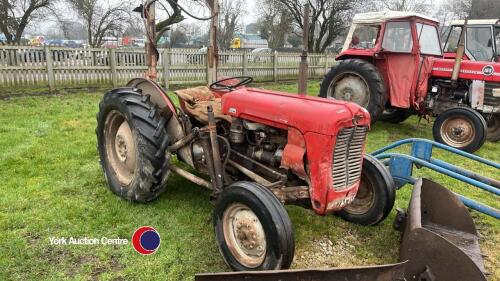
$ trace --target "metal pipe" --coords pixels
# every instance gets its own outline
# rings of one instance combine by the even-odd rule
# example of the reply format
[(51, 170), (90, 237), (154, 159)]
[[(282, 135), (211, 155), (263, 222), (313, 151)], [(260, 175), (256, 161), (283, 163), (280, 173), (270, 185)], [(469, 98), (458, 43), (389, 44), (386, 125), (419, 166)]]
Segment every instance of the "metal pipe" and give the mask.
[(444, 161), (437, 159), (430, 159), (430, 163), (437, 165), (455, 172), (471, 178), (482, 182), (486, 184), (488, 184), (497, 188), (500, 188), (500, 182), (494, 179), (488, 178), (470, 171), (450, 164)]
[(286, 175), (280, 173), (268, 167), (257, 161), (238, 152), (234, 150), (231, 150), (231, 154), (237, 155), (237, 156), (242, 158), (253, 163), (254, 164), (267, 171), (278, 178), (281, 179), (285, 178), (285, 182), (286, 180)]
[(271, 185), (271, 182), (251, 171), (245, 167), (241, 165), (230, 159), (228, 160), (228, 164), (229, 164), (241, 171), (244, 174), (256, 182), (266, 187)]
[(211, 147), (207, 138), (205, 135), (202, 139), (201, 144), (202, 145), (206, 161), (207, 169), (211, 179), (212, 185), (214, 190), (217, 190), (216, 177), (215, 171), (212, 159), (213, 159), (211, 151)]
[(193, 131), (183, 138), (182, 138), (175, 143), (168, 147), (168, 149), (170, 152), (174, 152), (183, 147), (193, 140), (198, 134), (199, 132), (198, 128), (194, 128)]
[(211, 183), (179, 167), (173, 165), (169, 167), (171, 171), (198, 185), (203, 186), (209, 189), (213, 189)]
[[(491, 216), (495, 218), (500, 219), (500, 211), (484, 204), (480, 203), (462, 195), (456, 193), (452, 191), (455, 195), (459, 197), (463, 204), (468, 207), (484, 214)], [(406, 182), (410, 184), (415, 184), (417, 181), (417, 179), (411, 177), (409, 178), (404, 178), (396, 177), (393, 179)]]
[(457, 47), (455, 60), (451, 78), (452, 83), (457, 81), (460, 69), (461, 62), (465, 51), (465, 37), (468, 20), (469, 19), (465, 19), (464, 25), (461, 32), (458, 45)]
[(298, 95), (306, 95), (307, 93), (308, 66), (308, 60), (307, 62), (308, 52), (309, 30), (309, 19), (310, 9), (309, 4), (304, 4), (303, 31), (303, 48), (301, 56), (301, 59), (299, 67), (299, 72)]
[(210, 139), (212, 151), (212, 157), (215, 174), (215, 182), (218, 190), (222, 190), (224, 185), (222, 165), (219, 148), (216, 125), (215, 117), (212, 106), (207, 106), (208, 124), (208, 128)]
[(389, 150), (400, 146), (405, 144), (417, 142), (424, 142), (432, 144), (433, 146), (465, 157), (495, 168), (500, 169), (500, 164), (480, 157), (470, 153), (468, 153), (452, 147), (426, 139), (416, 138), (409, 138), (407, 139), (400, 140), (391, 144), (387, 146), (370, 153), (371, 155), (376, 156), (384, 152)]
[(421, 159), (412, 156), (395, 153), (383, 153), (385, 154), (380, 154), (376, 156), (377, 160), (394, 157), (405, 158), (410, 160), (417, 164), (428, 168), (464, 182), (475, 186), (479, 188), (490, 192), (496, 195), (500, 195), (500, 189), (494, 187), (474, 179), (471, 179), (465, 176), (436, 165)]
[(465, 206), (485, 214), (493, 217), (497, 219), (500, 219), (500, 211), (488, 206), (475, 201), (471, 199), (456, 193), (453, 193), (457, 196), (458, 196)]

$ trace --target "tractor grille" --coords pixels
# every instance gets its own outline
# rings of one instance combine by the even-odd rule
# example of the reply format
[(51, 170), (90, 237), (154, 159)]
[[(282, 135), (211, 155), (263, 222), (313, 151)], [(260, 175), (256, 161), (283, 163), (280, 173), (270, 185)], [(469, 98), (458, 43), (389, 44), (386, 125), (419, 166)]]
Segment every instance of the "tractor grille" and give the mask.
[(341, 190), (351, 186), (359, 180), (361, 175), (361, 165), (363, 154), (363, 145), (365, 141), (368, 128), (364, 126), (359, 126), (357, 127), (345, 128), (341, 130), (337, 136), (335, 148), (334, 150), (332, 174), (333, 178), (333, 188), (336, 190)]

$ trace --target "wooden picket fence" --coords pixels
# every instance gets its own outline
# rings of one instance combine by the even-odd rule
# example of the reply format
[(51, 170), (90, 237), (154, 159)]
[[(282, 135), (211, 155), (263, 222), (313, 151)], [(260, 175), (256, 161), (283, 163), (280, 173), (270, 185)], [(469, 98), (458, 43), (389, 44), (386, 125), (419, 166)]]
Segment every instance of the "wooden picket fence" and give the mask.
[[(106, 84), (116, 86), (123, 85), (133, 77), (143, 77), (147, 69), (144, 49), (67, 48), (54, 47), (0, 46), (0, 87), (33, 86), (47, 86), (52, 90), (65, 87), (82, 86), (92, 86)], [(218, 76), (239, 76), (246, 75), (251, 76), (258, 82), (271, 81), (297, 80), (300, 58), (300, 53), (255, 53), (240, 51), (228, 51), (219, 54), (218, 71)], [(158, 81), (166, 87), (175, 84), (202, 84), (207, 82), (207, 63), (206, 54), (194, 49), (161, 49), (158, 65)], [(309, 54), (309, 78), (321, 78), (334, 62), (334, 54)]]

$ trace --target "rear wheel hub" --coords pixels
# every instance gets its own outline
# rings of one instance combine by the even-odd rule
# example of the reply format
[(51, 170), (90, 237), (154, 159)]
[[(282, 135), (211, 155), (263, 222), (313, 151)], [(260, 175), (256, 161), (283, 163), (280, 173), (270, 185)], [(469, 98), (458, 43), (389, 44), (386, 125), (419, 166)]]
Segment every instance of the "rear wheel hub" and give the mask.
[(136, 166), (136, 146), (133, 134), (127, 121), (122, 114), (117, 111), (111, 111), (106, 118), (105, 131), (105, 139), (107, 159), (117, 178), (121, 185), (126, 186), (131, 182), (134, 177)]
[(368, 86), (365, 80), (359, 76), (353, 73), (349, 73), (332, 80), (328, 92), (328, 96), (340, 100), (350, 101), (364, 107), (368, 106), (370, 99), (370, 94)]

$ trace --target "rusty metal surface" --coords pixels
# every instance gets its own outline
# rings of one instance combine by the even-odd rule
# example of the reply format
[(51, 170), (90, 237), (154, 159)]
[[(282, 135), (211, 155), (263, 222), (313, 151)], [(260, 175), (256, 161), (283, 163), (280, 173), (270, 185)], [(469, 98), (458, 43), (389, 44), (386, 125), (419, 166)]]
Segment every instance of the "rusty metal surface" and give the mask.
[(421, 280), (421, 279), (445, 281), (450, 280), (472, 280), (477, 281), (486, 280), (483, 261), (479, 246), (477, 231), (470, 215), (466, 208), (452, 192), (431, 180), (421, 179), (414, 185), (400, 251), (400, 261), (408, 260), (405, 276), (408, 280)]
[(181, 176), (198, 185), (211, 189), (213, 188), (211, 183), (179, 167), (173, 165), (169, 167), (171, 171)]
[(254, 280), (265, 281), (267, 280), (272, 281), (280, 280), (285, 281), (319, 281), (323, 280), (376, 281), (404, 281), (403, 275), (405, 263), (399, 263), (377, 266), (354, 267), (348, 268), (315, 269), (297, 270), (250, 271), (244, 272), (234, 272), (214, 273), (198, 274), (194, 277), (196, 281), (236, 281), (241, 280), (250, 281)]

